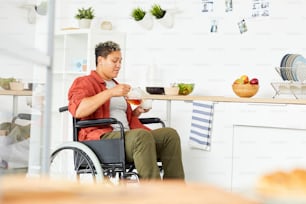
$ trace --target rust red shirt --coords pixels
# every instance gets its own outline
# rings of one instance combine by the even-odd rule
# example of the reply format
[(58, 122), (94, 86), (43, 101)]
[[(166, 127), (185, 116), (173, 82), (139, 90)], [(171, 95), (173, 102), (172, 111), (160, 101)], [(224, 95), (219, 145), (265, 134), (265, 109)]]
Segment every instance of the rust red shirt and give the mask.
[[(106, 84), (102, 78), (98, 75), (96, 71), (91, 71), (90, 75), (76, 78), (70, 88), (68, 94), (68, 98), (69, 102), (68, 107), (70, 113), (74, 116), (79, 105), (82, 99), (88, 97), (95, 95), (107, 89)], [(82, 128), (79, 132), (78, 136), (80, 141), (87, 140), (99, 140), (102, 135), (113, 130), (114, 129), (110, 126), (106, 127), (94, 127)], [(106, 118), (110, 117), (110, 100), (108, 100), (93, 113), (86, 117), (79, 119), (82, 120), (93, 119)], [(131, 106), (127, 102), (127, 108), (126, 113), (130, 128), (131, 129), (141, 128), (145, 129), (150, 130), (149, 128), (145, 126), (139, 121), (138, 117), (132, 115), (132, 110)], [(116, 84), (119, 82), (114, 80)]]

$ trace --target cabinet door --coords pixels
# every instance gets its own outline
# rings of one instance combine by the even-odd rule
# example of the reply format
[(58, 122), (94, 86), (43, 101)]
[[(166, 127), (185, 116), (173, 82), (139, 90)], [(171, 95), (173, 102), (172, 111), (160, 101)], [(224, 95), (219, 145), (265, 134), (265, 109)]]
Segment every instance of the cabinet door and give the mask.
[(306, 150), (305, 146), (306, 142), (306, 130), (300, 129), (265, 127), (254, 126), (234, 125), (233, 128), (233, 167), (232, 186), (232, 190), (238, 192), (252, 189), (256, 184), (256, 182), (261, 175), (270, 171), (291, 169), (297, 167), (306, 168)]
[[(221, 187), (227, 190), (231, 190), (231, 178), (232, 156), (232, 125), (231, 110), (226, 103), (219, 103), (214, 105), (214, 111), (212, 132), (211, 139), (211, 150), (207, 151), (199, 150), (190, 148), (187, 143), (183, 148), (183, 152), (184, 166), (187, 180), (190, 181), (207, 183)], [(186, 127), (186, 120), (183, 120), (183, 124), (180, 127)], [(183, 137), (189, 137), (189, 129), (187, 135), (183, 135)], [(190, 122), (187, 124), (190, 129)], [(185, 138), (185, 142), (188, 143), (188, 142)], [(189, 112), (191, 113), (191, 109)], [(183, 144), (184, 146), (184, 139)]]

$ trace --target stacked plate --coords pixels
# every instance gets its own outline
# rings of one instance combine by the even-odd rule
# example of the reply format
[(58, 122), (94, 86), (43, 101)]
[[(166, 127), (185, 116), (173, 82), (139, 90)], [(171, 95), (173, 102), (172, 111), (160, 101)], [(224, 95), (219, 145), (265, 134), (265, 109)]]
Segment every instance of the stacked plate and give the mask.
[(283, 80), (288, 81), (293, 81), (306, 82), (306, 60), (302, 55), (296, 54), (287, 54), (282, 58), (279, 69), (277, 69)]

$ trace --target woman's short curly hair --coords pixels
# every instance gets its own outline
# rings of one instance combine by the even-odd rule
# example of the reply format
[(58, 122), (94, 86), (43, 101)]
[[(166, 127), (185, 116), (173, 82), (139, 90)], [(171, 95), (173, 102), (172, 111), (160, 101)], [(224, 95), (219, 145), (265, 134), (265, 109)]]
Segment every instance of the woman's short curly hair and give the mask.
[(121, 49), (119, 45), (119, 44), (116, 43), (112, 41), (105, 41), (107, 42), (103, 42), (96, 45), (95, 51), (96, 63), (96, 67), (97, 65), (97, 60), (99, 56), (106, 57), (111, 53), (115, 51), (121, 51)]

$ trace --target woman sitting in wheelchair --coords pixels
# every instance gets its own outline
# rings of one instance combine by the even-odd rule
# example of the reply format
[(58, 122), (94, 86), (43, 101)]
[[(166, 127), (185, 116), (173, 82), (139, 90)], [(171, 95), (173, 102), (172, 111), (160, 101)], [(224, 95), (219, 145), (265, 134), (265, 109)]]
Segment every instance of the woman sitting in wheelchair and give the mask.
[[(131, 106), (127, 101), (126, 97), (132, 87), (127, 84), (121, 84), (115, 80), (120, 70), (122, 61), (121, 50), (118, 44), (112, 41), (108, 41), (103, 43), (98, 44), (95, 49), (96, 65), (96, 70), (92, 70), (89, 75), (76, 78), (69, 90), (68, 96), (69, 102), (68, 109), (73, 116), (81, 120), (89, 119), (108, 118), (110, 117), (115, 118), (123, 124), (125, 133), (125, 142), (126, 160), (135, 164), (138, 174), (141, 179), (160, 179), (160, 171), (156, 161), (161, 161), (163, 168), (163, 179), (184, 179), (184, 172), (182, 163), (180, 139), (177, 131), (172, 128), (166, 127), (151, 130), (140, 122), (138, 117), (143, 113), (149, 111), (149, 109), (143, 109), (140, 105), (133, 110)], [(81, 129), (78, 136), (80, 141), (89, 140), (100, 140), (120, 138), (119, 126), (111, 125), (106, 127), (90, 127)]]

